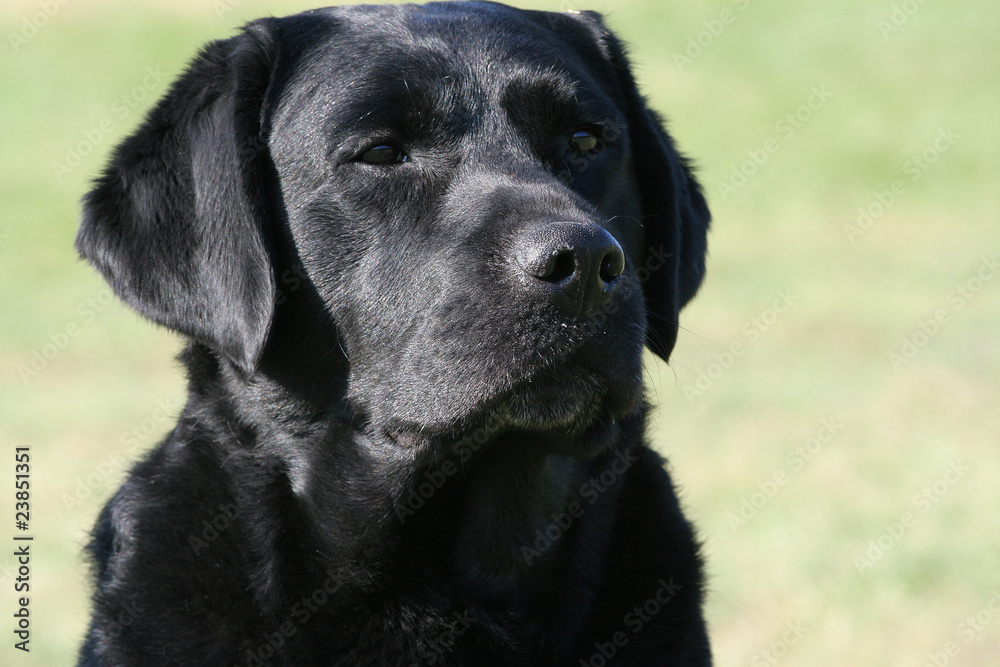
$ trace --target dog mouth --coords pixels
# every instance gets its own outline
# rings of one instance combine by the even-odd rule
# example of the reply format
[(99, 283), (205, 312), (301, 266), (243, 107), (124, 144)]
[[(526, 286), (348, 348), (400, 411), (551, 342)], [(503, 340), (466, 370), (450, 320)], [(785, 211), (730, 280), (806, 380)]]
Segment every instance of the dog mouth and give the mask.
[(494, 419), (498, 424), (513, 428), (533, 430), (562, 430), (574, 431), (584, 429), (593, 421), (601, 416), (606, 389), (597, 377), (586, 373), (574, 373), (568, 377), (558, 378), (549, 373), (539, 377), (531, 377), (512, 389), (496, 401), (492, 410)]
[(611, 445), (619, 421), (642, 408), (642, 382), (610, 381), (599, 373), (579, 368), (563, 368), (538, 372), (472, 406), (461, 414), (419, 424), (394, 420), (384, 431), (394, 442), (407, 448), (423, 448), (420, 442), (442, 444), (474, 436), (478, 444), (495, 441), (515, 434), (546, 445), (555, 453), (585, 457), (596, 455)]
[(479, 410), (476, 421), (495, 434), (515, 432), (537, 436), (572, 447), (574, 442), (591, 441), (606, 433), (607, 427), (637, 410), (642, 402), (641, 382), (630, 383), (622, 379), (612, 382), (598, 373), (580, 368), (563, 368), (544, 371), (529, 377), (484, 404)]

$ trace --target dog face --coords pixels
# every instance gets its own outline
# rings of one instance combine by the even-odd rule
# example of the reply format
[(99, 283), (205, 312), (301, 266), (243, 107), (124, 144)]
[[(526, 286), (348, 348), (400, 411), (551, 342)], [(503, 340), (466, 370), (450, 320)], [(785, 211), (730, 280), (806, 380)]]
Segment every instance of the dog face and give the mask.
[[(708, 212), (698, 186), (657, 119), (640, 97), (620, 45), (595, 14), (567, 15), (522, 11), (491, 3), (456, 2), (414, 6), (339, 7), (253, 23), (233, 39), (210, 44), (118, 153), (87, 199), (77, 248), (105, 274), (120, 297), (151, 319), (190, 336), (250, 379), (295, 352), (315, 381), (337, 386), (349, 411), (381, 434), (448, 433), (478, 427), (581, 433), (633, 412), (640, 402), (642, 345), (667, 358), (676, 336), (678, 310), (696, 291), (703, 273)], [(296, 277), (292, 290), (283, 282), (290, 270)]]

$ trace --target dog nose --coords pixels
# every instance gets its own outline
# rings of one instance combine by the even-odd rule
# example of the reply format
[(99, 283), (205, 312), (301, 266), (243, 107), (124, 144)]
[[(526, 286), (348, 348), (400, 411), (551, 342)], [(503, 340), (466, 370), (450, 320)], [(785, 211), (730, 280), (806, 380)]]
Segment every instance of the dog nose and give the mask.
[(606, 229), (594, 224), (575, 222), (555, 222), (533, 227), (522, 234), (516, 242), (515, 255), (517, 264), (529, 278), (529, 288), (547, 294), (554, 303), (570, 313), (582, 316), (597, 310), (609, 301), (625, 266), (624, 252), (615, 238)]

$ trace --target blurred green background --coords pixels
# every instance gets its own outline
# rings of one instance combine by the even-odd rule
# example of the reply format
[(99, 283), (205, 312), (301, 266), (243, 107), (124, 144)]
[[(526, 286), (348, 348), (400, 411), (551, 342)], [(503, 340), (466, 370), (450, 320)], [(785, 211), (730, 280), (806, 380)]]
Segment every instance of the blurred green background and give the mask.
[[(659, 404), (652, 435), (670, 461), (689, 513), (704, 537), (710, 577), (708, 613), (717, 665), (899, 666), (1000, 664), (1000, 266), (1000, 52), (998, 3), (636, 0), (520, 0), (520, 6), (553, 10), (597, 8), (630, 44), (641, 82), (685, 152), (695, 158), (715, 216), (707, 282), (682, 319), (684, 329), (670, 366), (647, 357), (650, 391)], [(4, 1), (0, 19), (0, 284), (3, 298), (0, 325), (0, 513), (8, 525), (0, 536), (0, 665), (70, 665), (85, 625), (88, 585), (79, 552), (95, 516), (132, 461), (168, 429), (183, 400), (176, 339), (116, 304), (96, 274), (76, 259), (72, 247), (80, 197), (109, 154), (204, 41), (228, 35), (246, 19), (307, 9), (305, 2), (254, 0), (123, 2), (71, 0)], [(33, 448), (31, 654), (13, 650), (13, 447)]]

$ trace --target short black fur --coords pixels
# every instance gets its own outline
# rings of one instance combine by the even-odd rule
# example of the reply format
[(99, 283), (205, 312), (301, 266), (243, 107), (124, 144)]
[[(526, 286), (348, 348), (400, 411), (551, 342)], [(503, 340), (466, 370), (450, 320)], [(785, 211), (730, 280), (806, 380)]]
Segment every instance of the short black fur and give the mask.
[(153, 321), (185, 334), (189, 397), (175, 429), (135, 467), (99, 517), (89, 549), (95, 568), (94, 613), (78, 664), (85, 666), (228, 665), (710, 665), (711, 659), (701, 608), (703, 584), (697, 546), (660, 458), (644, 443), (643, 344), (666, 360), (676, 339), (678, 313), (702, 282), (709, 212), (692, 172), (637, 89), (622, 47), (597, 14), (532, 13), (485, 1), (417, 5), (337, 7), (251, 23), (235, 37), (209, 44), (114, 156), (85, 201), (77, 248), (125, 302)]

